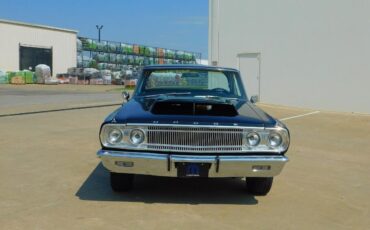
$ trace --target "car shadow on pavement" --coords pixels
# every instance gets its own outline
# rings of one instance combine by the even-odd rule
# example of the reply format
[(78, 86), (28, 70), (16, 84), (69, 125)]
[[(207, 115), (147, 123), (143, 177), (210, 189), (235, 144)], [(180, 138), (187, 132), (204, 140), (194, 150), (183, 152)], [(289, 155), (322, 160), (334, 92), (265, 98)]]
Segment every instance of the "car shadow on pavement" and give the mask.
[(199, 178), (175, 178), (165, 177), (143, 176), (136, 176), (133, 190), (125, 193), (118, 193), (111, 190), (108, 171), (99, 163), (81, 186), (75, 195), (82, 200), (105, 201), (143, 202), (146, 203), (163, 203), (196, 204), (227, 204), (254, 205), (258, 203), (254, 196), (248, 194), (245, 190), (245, 182), (238, 178), (227, 179), (221, 178), (217, 179)]

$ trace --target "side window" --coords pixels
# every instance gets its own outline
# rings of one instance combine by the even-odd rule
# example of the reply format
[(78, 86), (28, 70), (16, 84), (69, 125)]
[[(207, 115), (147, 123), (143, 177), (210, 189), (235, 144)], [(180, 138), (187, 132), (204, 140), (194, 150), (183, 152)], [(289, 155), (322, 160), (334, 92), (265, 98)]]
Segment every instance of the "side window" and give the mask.
[(237, 80), (237, 76), (233, 75), (233, 77), (231, 77), (233, 88), (233, 93), (234, 95), (239, 97), (240, 95), (241, 97), (241, 92), (240, 85)]

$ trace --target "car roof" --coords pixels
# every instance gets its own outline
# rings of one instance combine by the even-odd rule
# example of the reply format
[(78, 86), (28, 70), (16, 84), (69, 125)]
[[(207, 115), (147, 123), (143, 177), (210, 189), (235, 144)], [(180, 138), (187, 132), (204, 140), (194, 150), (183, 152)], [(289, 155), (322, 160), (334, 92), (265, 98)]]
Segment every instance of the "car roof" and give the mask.
[(221, 67), (215, 66), (202, 65), (196, 64), (171, 64), (169, 65), (149, 65), (144, 67), (143, 70), (155, 70), (174, 69), (185, 69), (200, 70), (219, 71), (229, 71), (240, 72), (236, 69), (232, 68)]

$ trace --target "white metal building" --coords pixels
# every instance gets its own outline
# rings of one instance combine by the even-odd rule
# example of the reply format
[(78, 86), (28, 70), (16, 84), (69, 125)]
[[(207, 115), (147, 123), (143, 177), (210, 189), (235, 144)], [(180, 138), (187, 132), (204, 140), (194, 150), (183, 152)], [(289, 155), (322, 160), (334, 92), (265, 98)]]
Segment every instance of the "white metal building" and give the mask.
[(325, 110), (370, 113), (370, 1), (360, 0), (349, 1), (345, 0), (303, 0), (299, 1), (293, 0), (267, 1), (263, 0), (209, 0), (209, 63), (215, 65), (240, 68), (249, 95), (259, 95), (262, 102), (301, 107), (315, 108)]
[(53, 75), (60, 73), (65, 73), (69, 67), (76, 67), (76, 57), (77, 53), (76, 48), (77, 31), (52, 27), (5, 20), (0, 20), (0, 69), (6, 71), (14, 71), (26, 69), (32, 69), (32, 71), (37, 64), (46, 64), (51, 67)]

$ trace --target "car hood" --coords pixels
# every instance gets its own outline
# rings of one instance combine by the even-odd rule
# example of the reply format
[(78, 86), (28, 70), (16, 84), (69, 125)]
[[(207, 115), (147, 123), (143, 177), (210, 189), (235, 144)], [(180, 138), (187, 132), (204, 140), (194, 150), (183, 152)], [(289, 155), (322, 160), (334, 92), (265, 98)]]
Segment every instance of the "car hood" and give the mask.
[[(250, 102), (245, 100), (230, 99), (224, 98), (199, 98), (179, 97), (151, 98), (135, 97), (123, 105), (106, 119), (106, 123), (111, 122), (127, 124), (128, 123), (168, 124), (201, 125), (216, 125), (239, 126), (270, 127), (275, 126), (277, 121), (269, 115)], [(158, 103), (164, 103), (162, 102), (185, 103), (191, 103), (205, 105), (210, 104), (220, 106), (233, 106), (231, 107), (224, 107), (237, 112), (224, 115), (210, 115), (204, 114), (200, 115), (194, 114), (187, 115), (181, 114), (161, 114), (155, 113), (153, 107)]]

